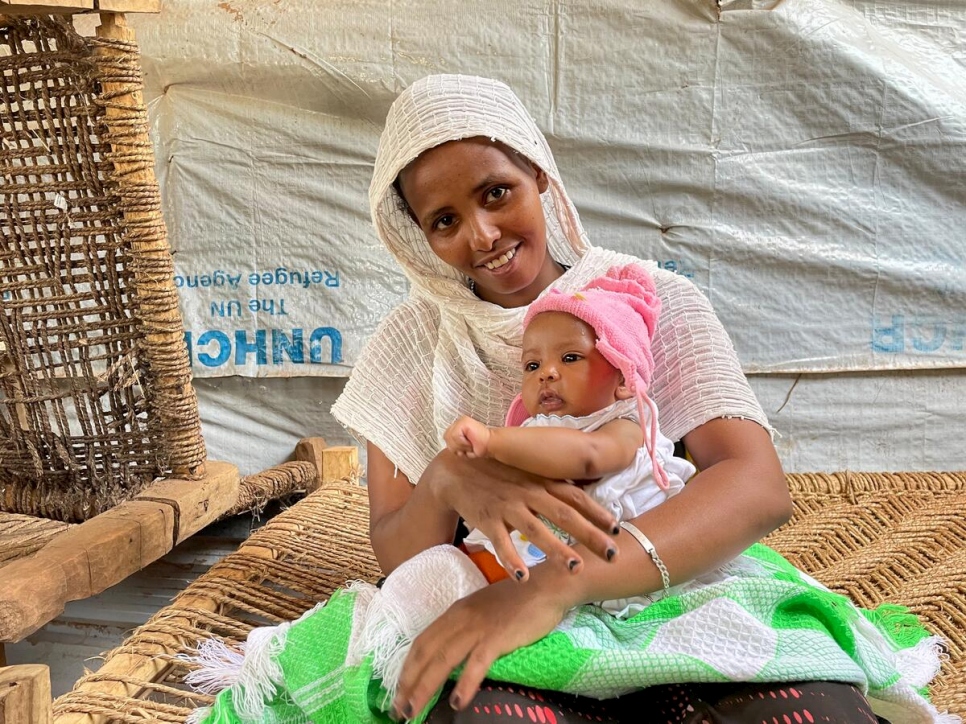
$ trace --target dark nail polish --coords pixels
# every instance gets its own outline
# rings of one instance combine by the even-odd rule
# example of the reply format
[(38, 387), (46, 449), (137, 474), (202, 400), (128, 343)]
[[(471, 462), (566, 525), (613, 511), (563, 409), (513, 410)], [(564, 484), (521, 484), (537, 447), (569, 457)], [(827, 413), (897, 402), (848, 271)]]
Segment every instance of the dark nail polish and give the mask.
[(575, 559), (570, 559), (572, 560), (568, 561), (568, 566), (569, 570), (573, 571), (577, 566), (579, 562)]
[(517, 569), (514, 574), (517, 580), (522, 580), (524, 576), (524, 572), (521, 570)]
[(459, 696), (454, 693), (449, 699), (449, 703), (452, 709), (459, 710), (461, 704), (461, 700)]
[(605, 554), (608, 561), (612, 560), (616, 554), (616, 550), (613, 548), (608, 548)]
[(615, 523), (611, 530), (611, 534), (613, 535), (617, 535), (620, 533), (621, 529), (619, 525), (620, 524)]

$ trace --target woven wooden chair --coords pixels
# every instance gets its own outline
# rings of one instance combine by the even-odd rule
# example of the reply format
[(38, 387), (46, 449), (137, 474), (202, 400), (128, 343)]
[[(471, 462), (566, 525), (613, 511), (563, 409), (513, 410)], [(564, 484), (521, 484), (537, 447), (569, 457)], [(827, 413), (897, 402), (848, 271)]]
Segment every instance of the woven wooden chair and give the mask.
[[(73, 690), (54, 702), (53, 719), (57, 724), (183, 722), (192, 708), (209, 702), (211, 698), (188, 692), (182, 681), (190, 667), (178, 655), (192, 653), (200, 641), (215, 636), (234, 643), (243, 640), (254, 626), (275, 624), (295, 618), (350, 579), (376, 580), (380, 573), (368, 541), (368, 512), (366, 491), (349, 480), (323, 487), (268, 523), (233, 553), (212, 568), (107, 656), (101, 669), (80, 679)], [(938, 707), (963, 715), (966, 709), (966, 474), (856, 474), (788, 475), (795, 504), (794, 518), (766, 541), (823, 582), (868, 607), (887, 601), (907, 605), (948, 642), (948, 656), (930, 694)]]
[[(70, 12), (95, 9), (94, 0), (57, 0), (53, 8), (7, 0), (0, 3), (0, 295), (0, 663), (5, 642), (16, 642), (61, 612), (66, 602), (98, 593), (146, 565), (219, 516), (236, 501), (239, 479), (235, 466), (207, 460), (186, 348), (141, 92), (140, 55), (122, 15), (104, 11), (96, 37), (84, 38), (73, 29)], [(102, 0), (106, 9), (157, 9), (157, 0)]]

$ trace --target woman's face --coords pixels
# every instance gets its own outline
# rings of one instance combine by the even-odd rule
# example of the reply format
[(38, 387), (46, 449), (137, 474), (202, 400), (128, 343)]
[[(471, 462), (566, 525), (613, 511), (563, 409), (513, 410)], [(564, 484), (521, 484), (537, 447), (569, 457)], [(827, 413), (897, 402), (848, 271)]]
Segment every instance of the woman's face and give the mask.
[(443, 261), (472, 279), (480, 298), (506, 308), (524, 306), (533, 301), (563, 271), (548, 254), (545, 222), (540, 196), (549, 186), (544, 172), (522, 157), (486, 139), (472, 138), (443, 144), (423, 153), (400, 174), (399, 181), (403, 195), (434, 253)]

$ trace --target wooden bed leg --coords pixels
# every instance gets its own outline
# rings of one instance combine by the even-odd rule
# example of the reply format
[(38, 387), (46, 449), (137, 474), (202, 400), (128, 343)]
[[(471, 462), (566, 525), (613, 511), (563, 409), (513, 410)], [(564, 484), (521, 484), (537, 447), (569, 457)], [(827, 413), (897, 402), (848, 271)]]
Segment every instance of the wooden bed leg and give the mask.
[(0, 724), (52, 724), (53, 718), (49, 667), (41, 665), (32, 664), (7, 667), (0, 670)]
[(319, 475), (319, 486), (326, 486), (341, 480), (348, 479), (358, 471), (359, 465), (359, 451), (355, 446), (329, 446), (321, 436), (301, 439), (295, 449), (295, 460), (313, 463), (317, 468)]
[(323, 469), (320, 478), (320, 485), (324, 486), (332, 484), (342, 480), (347, 480), (357, 473), (359, 468), (359, 455), (358, 448), (354, 446), (330, 446), (323, 451)]
[(321, 485), (322, 478), (324, 470), (324, 451), (328, 446), (324, 438), (319, 437), (302, 438), (296, 445), (294, 456), (296, 461), (309, 462), (315, 466), (318, 472), (318, 481), (315, 486), (305, 492), (311, 493)]

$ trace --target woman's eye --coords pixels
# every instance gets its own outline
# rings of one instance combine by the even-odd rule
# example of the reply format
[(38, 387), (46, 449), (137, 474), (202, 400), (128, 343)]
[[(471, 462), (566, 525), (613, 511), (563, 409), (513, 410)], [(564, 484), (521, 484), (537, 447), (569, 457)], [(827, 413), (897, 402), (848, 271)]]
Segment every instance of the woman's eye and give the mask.
[(487, 193), (486, 198), (487, 202), (498, 201), (505, 197), (508, 191), (507, 187), (497, 187), (490, 189)]
[(441, 216), (433, 222), (433, 228), (438, 231), (442, 231), (445, 229), (447, 229), (453, 225), (453, 218), (452, 214), (446, 214), (445, 216)]

